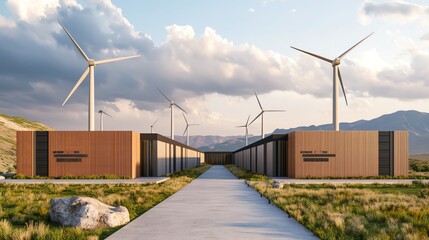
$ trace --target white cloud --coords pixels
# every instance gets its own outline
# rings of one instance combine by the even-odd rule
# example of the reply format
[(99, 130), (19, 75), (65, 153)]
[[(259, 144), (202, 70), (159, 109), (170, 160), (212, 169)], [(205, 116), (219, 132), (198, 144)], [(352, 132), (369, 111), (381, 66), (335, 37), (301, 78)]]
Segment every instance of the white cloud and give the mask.
[(416, 4), (403, 1), (389, 1), (381, 3), (374, 3), (372, 0), (363, 2), (359, 11), (360, 14), (359, 19), (362, 24), (367, 24), (375, 17), (381, 17), (385, 22), (399, 24), (403, 24), (414, 21), (418, 19), (426, 18), (429, 14), (429, 6), (421, 5)]
[[(18, 2), (12, 1), (8, 2), (11, 11), (16, 12), (11, 19), (0, 18), (0, 55), (10, 60), (0, 65), (0, 109), (34, 109), (43, 104), (51, 113), (44, 117), (69, 125), (73, 125), (76, 114), (83, 123), (77, 127), (85, 129), (86, 119), (87, 81), (78, 89), (67, 105), (59, 110), (58, 106), (64, 99), (84, 69), (86, 65), (56, 21), (59, 16), (87, 54), (93, 58), (100, 59), (139, 53), (143, 56), (137, 59), (98, 66), (96, 70), (96, 99), (99, 106), (120, 116), (112, 126), (118, 128), (131, 119), (129, 125), (139, 129), (141, 124), (155, 121), (158, 116), (168, 116), (169, 112), (163, 99), (155, 89), (160, 88), (203, 123), (213, 127), (213, 134), (224, 125), (241, 125), (248, 113), (257, 110), (253, 96), (253, 89), (267, 100), (267, 106), (299, 112), (306, 106), (321, 116), (321, 121), (330, 121), (330, 107), (332, 83), (332, 66), (300, 53), (296, 59), (273, 51), (265, 51), (253, 45), (233, 43), (212, 28), (206, 27), (201, 35), (197, 35), (192, 26), (171, 25), (166, 27), (166, 40), (158, 47), (143, 33), (136, 31), (131, 23), (123, 16), (122, 11), (107, 0), (90, 2), (82, 7), (73, 0), (46, 2), (31, 12)], [(350, 103), (357, 102), (362, 109), (366, 106), (362, 99), (386, 98), (410, 101), (421, 98), (428, 98), (429, 84), (429, 54), (423, 44), (394, 32), (389, 35), (398, 48), (405, 45), (413, 47), (397, 50), (398, 60), (387, 63), (376, 49), (350, 55), (341, 63), (341, 70)], [(281, 118), (283, 122), (279, 121), (270, 126), (289, 127), (304, 121)], [(41, 112), (21, 111), (34, 117)], [(159, 127), (168, 125), (168, 120), (162, 120)], [(286, 106), (274, 106), (274, 102), (281, 102)], [(273, 90), (279, 94), (273, 97)], [(168, 135), (165, 126), (162, 130)]]
[(249, 12), (254, 13), (255, 11), (255, 9), (253, 8), (249, 8), (248, 10)]

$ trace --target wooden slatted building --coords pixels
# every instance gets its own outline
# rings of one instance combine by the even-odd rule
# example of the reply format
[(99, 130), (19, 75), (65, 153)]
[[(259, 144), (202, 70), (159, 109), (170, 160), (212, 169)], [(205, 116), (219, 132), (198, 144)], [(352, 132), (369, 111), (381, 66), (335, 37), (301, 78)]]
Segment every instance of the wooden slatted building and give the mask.
[(287, 134), (274, 134), (239, 150), (232, 153), (235, 165), (270, 176), (299, 178), (312, 177), (361, 177), (386, 175), (393, 176), (408, 176), (408, 132), (404, 131), (297, 131)]
[(204, 162), (204, 154), (198, 150), (157, 134), (141, 134), (130, 131), (17, 131), (17, 173), (27, 176), (46, 176), (50, 177), (71, 176), (114, 175), (121, 177), (135, 178), (142, 176), (163, 176), (181, 170), (198, 166)]

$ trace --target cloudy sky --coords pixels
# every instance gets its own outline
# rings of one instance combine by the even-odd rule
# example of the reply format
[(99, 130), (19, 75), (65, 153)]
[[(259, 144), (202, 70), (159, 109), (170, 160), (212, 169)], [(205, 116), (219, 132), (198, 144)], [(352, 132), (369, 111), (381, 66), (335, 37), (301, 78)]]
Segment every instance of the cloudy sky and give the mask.
[[(374, 118), (392, 112), (412, 109), (429, 113), (429, 3), (425, 1), (379, 1), (337, 0), (321, 1), (299, 0), (219, 0), (213, 1), (179, 0), (175, 1), (105, 0), (6, 0), (0, 6), (0, 113), (15, 115), (42, 122), (54, 128), (64, 130), (87, 130), (88, 78), (62, 108), (61, 104), (86, 68), (87, 64), (58, 24), (57, 19), (62, 21), (89, 57), (98, 60), (141, 53), (141, 58), (97, 66), (95, 72), (96, 98), (96, 110), (102, 109), (114, 117), (105, 121), (105, 129), (148, 132), (152, 122), (159, 118), (154, 130), (164, 135), (169, 135), (169, 105), (156, 89), (160, 89), (187, 111), (190, 122), (202, 124), (192, 129), (192, 134), (207, 135), (237, 135), (245, 132), (235, 126), (244, 124), (249, 114), (254, 117), (258, 114), (259, 108), (253, 92), (257, 92), (263, 106), (268, 109), (286, 109), (285, 113), (269, 113), (265, 115), (265, 133), (277, 129), (332, 122), (332, 65), (290, 49), (291, 45), (334, 59), (369, 33), (376, 32), (350, 53), (340, 65), (349, 103), (347, 107), (342, 96), (339, 103), (340, 121), (345, 122)], [(182, 134), (185, 124), (181, 114), (176, 110), (176, 134)], [(257, 119), (249, 128), (250, 134), (260, 134), (260, 123)], [(98, 115), (95, 123), (98, 129)]]

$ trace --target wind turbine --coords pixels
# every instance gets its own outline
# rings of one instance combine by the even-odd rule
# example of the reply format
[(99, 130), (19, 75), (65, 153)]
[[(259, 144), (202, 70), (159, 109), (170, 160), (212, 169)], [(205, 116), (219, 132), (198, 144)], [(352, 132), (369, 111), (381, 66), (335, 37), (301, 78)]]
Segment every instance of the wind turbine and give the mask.
[(260, 115), (261, 117), (261, 134), (262, 140), (265, 137), (264, 132), (264, 123), (263, 114), (266, 112), (285, 112), (285, 110), (267, 110), (263, 109), (262, 105), (261, 104), (257, 94), (256, 91), (254, 91), (256, 98), (258, 102), (259, 106), (261, 110), (261, 112), (253, 119), (249, 125), (251, 125)]
[(249, 145), (248, 144), (248, 126), (250, 125), (249, 123), (250, 115), (249, 115), (245, 125), (240, 126), (236, 126), (238, 127), (245, 128), (245, 146)]
[(187, 114), (187, 112), (177, 104), (173, 101), (168, 98), (160, 89), (157, 90), (163, 95), (166, 100), (170, 102), (171, 114), (171, 139), (174, 140), (174, 106), (175, 106), (185, 113)]
[(198, 124), (194, 124), (190, 123), (192, 124), (188, 123), (188, 122), (184, 114), (182, 112), (182, 114), (184, 118), (186, 123), (186, 127), (184, 131), (183, 136), (186, 132), (187, 134), (187, 138), (186, 145), (190, 146), (189, 145), (190, 133), (190, 126), (200, 125)]
[(111, 117), (110, 115), (105, 112), (101, 110), (100, 109), (98, 113), (100, 114), (100, 131), (103, 131), (103, 114), (107, 115), (107, 116)]
[(155, 124), (156, 124), (159, 119), (158, 119), (150, 126), (151, 128), (151, 134), (153, 132), (153, 128)]
[(59, 23), (75, 46), (83, 57), (88, 63), (88, 67), (81, 76), (67, 97), (62, 104), (63, 107), (65, 104), (78, 87), (79, 87), (89, 73), (89, 86), (88, 121), (88, 131), (94, 131), (94, 124), (95, 126), (94, 117), (95, 92), (94, 79), (94, 69), (96, 65), (113, 62), (138, 57), (141, 55), (136, 55), (132, 56), (116, 58), (101, 60), (97, 61), (89, 58), (74, 39), (62, 23), (58, 20)]
[(339, 120), (338, 111), (338, 99), (339, 95), (338, 86), (338, 78), (345, 98), (346, 104), (347, 105), (349, 104), (348, 103), (343, 83), (341, 75), (339, 68), (341, 61), (350, 51), (369, 37), (374, 33), (371, 33), (346, 51), (342, 54), (336, 58), (332, 60), (316, 54), (299, 49), (292, 46), (290, 47), (292, 48), (327, 62), (331, 63), (333, 68), (333, 128), (335, 131), (339, 131), (339, 123), (338, 118)]

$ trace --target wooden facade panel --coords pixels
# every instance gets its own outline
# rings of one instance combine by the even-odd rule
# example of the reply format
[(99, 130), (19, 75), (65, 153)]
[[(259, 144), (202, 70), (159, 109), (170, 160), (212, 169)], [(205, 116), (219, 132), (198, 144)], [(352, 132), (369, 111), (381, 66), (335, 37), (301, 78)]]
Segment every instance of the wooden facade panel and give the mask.
[(292, 170), (289, 171), (294, 177), (299, 178), (310, 176), (315, 177), (329, 177), (376, 176), (378, 175), (378, 133), (374, 131), (298, 131), (293, 138), (289, 138), (290, 145), (295, 145), (293, 149), (294, 153), (290, 153), (292, 163), (289, 165), (295, 169), (295, 175)]
[(408, 174), (409, 167), (408, 152), (408, 132), (406, 131), (395, 131), (394, 134), (394, 176), (407, 176)]
[(35, 144), (34, 139), (34, 131), (16, 131), (16, 157), (17, 161), (16, 170), (18, 174), (22, 174), (26, 176), (34, 176), (35, 167), (34, 165), (35, 157), (34, 153), (35, 149), (34, 148)]
[[(96, 131), (92, 132), (84, 131), (51, 131), (49, 134), (49, 176), (53, 177), (71, 175), (77, 176), (104, 175), (115, 175), (121, 177), (134, 177), (136, 168), (135, 164), (140, 158), (137, 151), (133, 151), (133, 141), (138, 139), (133, 139), (131, 131)], [(57, 154), (71, 156), (78, 154), (84, 157), (76, 157), (73, 161), (69, 156), (61, 159)], [(137, 141), (134, 144), (139, 144)]]
[(287, 146), (288, 150), (287, 155), (288, 155), (287, 170), (287, 176), (294, 178), (296, 177), (295, 163), (296, 143), (295, 138), (296, 140), (296, 132), (293, 132), (288, 135), (288, 142)]

